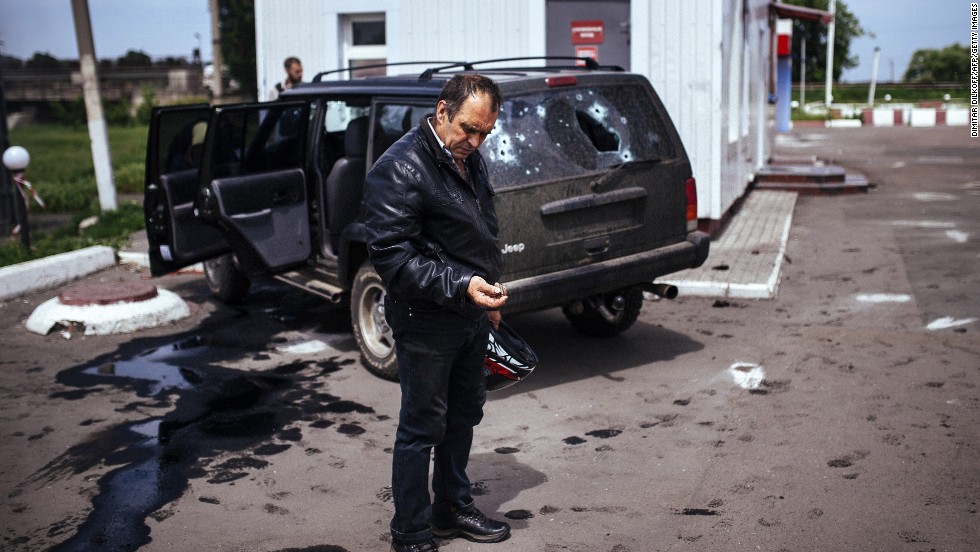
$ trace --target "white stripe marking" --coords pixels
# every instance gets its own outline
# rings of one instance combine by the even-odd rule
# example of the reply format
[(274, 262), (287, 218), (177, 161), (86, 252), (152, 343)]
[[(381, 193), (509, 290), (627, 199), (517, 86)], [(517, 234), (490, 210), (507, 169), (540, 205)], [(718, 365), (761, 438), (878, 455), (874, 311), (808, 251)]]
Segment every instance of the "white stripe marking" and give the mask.
[(310, 354), (322, 352), (330, 348), (327, 344), (319, 340), (311, 340), (309, 341), (282, 346), (275, 349), (279, 352), (289, 354)]
[(926, 329), (931, 330), (937, 330), (950, 328), (972, 323), (976, 321), (976, 318), (960, 319), (955, 319), (951, 317), (943, 317), (938, 319), (937, 319), (927, 325)]
[(908, 302), (913, 298), (909, 295), (905, 294), (875, 293), (877, 294), (861, 294), (855, 295), (855, 299), (860, 302), (873, 303), (901, 303)]
[(913, 199), (924, 202), (945, 201), (951, 201), (958, 198), (954, 195), (949, 193), (939, 192), (917, 192), (912, 194)]
[(968, 240), (969, 234), (961, 231), (953, 230), (948, 230), (945, 234), (949, 238), (958, 243), (966, 243)]
[(941, 229), (946, 228), (951, 229), (956, 227), (955, 223), (951, 222), (935, 221), (922, 221), (900, 220), (890, 222), (894, 226), (925, 228), (931, 228), (929, 229), (937, 228)]

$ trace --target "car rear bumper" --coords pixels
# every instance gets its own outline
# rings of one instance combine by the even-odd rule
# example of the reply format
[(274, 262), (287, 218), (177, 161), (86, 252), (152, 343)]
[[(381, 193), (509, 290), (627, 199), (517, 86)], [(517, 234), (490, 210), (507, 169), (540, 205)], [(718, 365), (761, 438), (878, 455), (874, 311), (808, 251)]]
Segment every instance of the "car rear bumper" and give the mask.
[(651, 282), (656, 278), (682, 270), (701, 266), (707, 258), (710, 244), (710, 237), (703, 232), (696, 231), (688, 234), (686, 241), (653, 250), (552, 273), (506, 282), (510, 298), (504, 308), (505, 312), (521, 312), (560, 305), (592, 295), (611, 291), (644, 282)]

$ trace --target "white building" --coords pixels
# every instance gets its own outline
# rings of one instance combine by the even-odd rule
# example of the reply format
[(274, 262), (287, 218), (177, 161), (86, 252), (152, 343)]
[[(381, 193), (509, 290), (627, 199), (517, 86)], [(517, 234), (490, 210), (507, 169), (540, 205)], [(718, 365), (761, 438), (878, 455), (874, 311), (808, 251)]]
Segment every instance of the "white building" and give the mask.
[(282, 60), (291, 55), (302, 59), (307, 80), (320, 71), (379, 62), (474, 60), (545, 55), (595, 55), (601, 64), (616, 64), (649, 78), (674, 120), (690, 156), (698, 186), (699, 216), (709, 229), (718, 226), (731, 206), (744, 194), (756, 171), (768, 162), (774, 141), (773, 111), (769, 101), (775, 89), (773, 49), (776, 16), (811, 16), (817, 12), (764, 0), (255, 0), (259, 98), (267, 97), (268, 92), (284, 75)]

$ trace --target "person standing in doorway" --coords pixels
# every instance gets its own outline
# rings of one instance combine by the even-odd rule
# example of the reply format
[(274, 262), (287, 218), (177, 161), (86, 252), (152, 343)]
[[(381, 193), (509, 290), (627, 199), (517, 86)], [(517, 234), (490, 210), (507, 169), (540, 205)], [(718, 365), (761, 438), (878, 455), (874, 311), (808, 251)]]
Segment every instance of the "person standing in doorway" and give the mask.
[[(475, 507), (466, 470), (475, 426), (482, 420), (486, 393), (483, 369), (490, 329), (500, 323), (499, 309), (507, 300), (506, 288), (497, 282), (502, 270), (503, 259), (498, 240), (498, 224), (486, 166), (478, 148), (494, 128), (503, 99), (494, 81), (479, 74), (458, 74), (443, 86), (434, 111), (386, 151), (367, 175), (362, 215), (367, 226), (369, 258), (386, 286), (385, 315), (394, 335), (401, 390), (401, 408), (393, 452), (392, 484), (395, 512), (391, 522), (392, 550), (399, 552), (434, 552), (439, 548), (433, 539), (462, 537), (477, 542), (499, 542), (510, 536), (509, 524), (488, 518)], [(429, 462), (434, 451), (432, 500), (429, 494)]]

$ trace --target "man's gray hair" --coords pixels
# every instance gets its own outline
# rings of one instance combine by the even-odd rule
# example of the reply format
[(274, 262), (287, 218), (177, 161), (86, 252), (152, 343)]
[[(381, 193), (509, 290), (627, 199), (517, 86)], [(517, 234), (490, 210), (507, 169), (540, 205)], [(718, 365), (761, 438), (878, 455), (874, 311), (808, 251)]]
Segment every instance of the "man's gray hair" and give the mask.
[(479, 94), (486, 94), (491, 100), (491, 111), (498, 112), (502, 101), (502, 96), (496, 83), (491, 79), (483, 75), (472, 73), (462, 73), (454, 76), (444, 85), (440, 93), (438, 100), (446, 102), (447, 116), (451, 122), (468, 97)]

